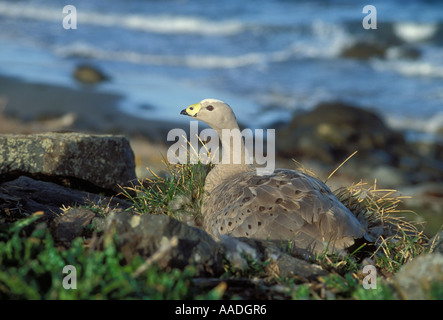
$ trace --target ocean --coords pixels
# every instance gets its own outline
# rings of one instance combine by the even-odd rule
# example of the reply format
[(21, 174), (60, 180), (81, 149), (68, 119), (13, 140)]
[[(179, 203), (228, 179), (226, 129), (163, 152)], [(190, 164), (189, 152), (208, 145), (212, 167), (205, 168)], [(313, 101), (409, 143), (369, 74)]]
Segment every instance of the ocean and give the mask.
[[(0, 74), (18, 77), (26, 81), (54, 84), (75, 88), (80, 85), (71, 77), (75, 67), (82, 63), (94, 65), (110, 76), (110, 81), (99, 84), (90, 90), (118, 93), (125, 97), (119, 106), (122, 111), (143, 118), (180, 121), (189, 121), (178, 114), (180, 110), (205, 98), (217, 98), (228, 102), (234, 109), (240, 122), (251, 128), (267, 128), (278, 122), (288, 121), (294, 112), (308, 110), (325, 101), (339, 100), (377, 111), (394, 127), (406, 131), (411, 139), (437, 139), (436, 132), (443, 129), (443, 1), (408, 1), (308, 0), (226, 0), (222, 1), (150, 0), (75, 0), (67, 1), (45, 0), (0, 0)], [(76, 29), (65, 29), (62, 23), (67, 14), (62, 12), (65, 5), (74, 5), (77, 14)], [(376, 19), (369, 21), (378, 29), (364, 29), (362, 22), (369, 13), (363, 13), (363, 8), (370, 3), (376, 10)], [(349, 50), (363, 44), (363, 53)]]

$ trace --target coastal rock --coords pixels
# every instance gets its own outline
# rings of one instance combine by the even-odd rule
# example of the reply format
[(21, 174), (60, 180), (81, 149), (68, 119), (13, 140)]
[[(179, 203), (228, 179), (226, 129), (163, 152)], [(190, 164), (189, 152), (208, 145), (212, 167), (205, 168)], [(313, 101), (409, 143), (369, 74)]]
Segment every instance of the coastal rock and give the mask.
[(402, 267), (399, 272), (395, 275), (394, 282), (400, 294), (403, 299), (414, 300), (437, 299), (438, 292), (441, 294), (443, 287), (443, 255), (439, 253), (434, 253), (420, 256), (414, 259)]
[(443, 182), (443, 164), (436, 147), (426, 154), (414, 144), (408, 143), (402, 133), (389, 128), (378, 115), (370, 111), (339, 102), (320, 103), (314, 110), (294, 117), (291, 122), (280, 130), (276, 139), (278, 155), (285, 158), (293, 158), (304, 161), (309, 160), (317, 161), (330, 172), (357, 150), (358, 152), (340, 171), (346, 174), (352, 179), (360, 179), (364, 177), (372, 182), (375, 178), (385, 187), (397, 187), (428, 182)]
[(24, 175), (60, 183), (66, 186), (75, 187), (80, 189), (98, 191), (103, 190), (120, 191), (119, 185), (127, 186), (131, 180), (136, 180), (134, 154), (127, 139), (123, 136), (103, 135), (92, 135), (77, 133), (47, 133), (45, 134), (21, 135), (0, 135), (0, 179), (4, 181), (11, 180), (20, 176)]
[(96, 67), (90, 65), (86, 65), (82, 64), (84, 65), (79, 65), (75, 70), (73, 74), (73, 77), (78, 81), (85, 84), (95, 84), (100, 82), (109, 80), (109, 77)]
[[(118, 235), (118, 245), (120, 250), (127, 261), (131, 261), (134, 256), (138, 255), (149, 258), (156, 254), (156, 263), (163, 267), (179, 268), (182, 269), (188, 265), (192, 265), (196, 267), (198, 274), (220, 275), (224, 271), (223, 267), (221, 251), (220, 247), (214, 239), (204, 231), (190, 226), (166, 215), (156, 215), (148, 214), (140, 215), (128, 213), (120, 213), (111, 211), (106, 219), (98, 219), (94, 220), (97, 226), (105, 232), (105, 235), (114, 232)], [(169, 244), (169, 250), (160, 250), (160, 248), (167, 246)], [(172, 244), (176, 241), (175, 245)]]
[(340, 102), (320, 103), (313, 111), (304, 114), (295, 116), (290, 123), (279, 132), (277, 142), (277, 151), (285, 157), (304, 157), (317, 159), (328, 164), (337, 164), (358, 149), (360, 157), (371, 156), (371, 160), (378, 164), (392, 164), (396, 161), (395, 154), (398, 149), (407, 147), (402, 135), (388, 128), (379, 116), (372, 112)]
[(385, 58), (388, 47), (387, 45), (382, 44), (379, 42), (360, 41), (356, 41), (356, 42), (342, 50), (341, 55), (342, 57), (365, 60), (372, 58)]

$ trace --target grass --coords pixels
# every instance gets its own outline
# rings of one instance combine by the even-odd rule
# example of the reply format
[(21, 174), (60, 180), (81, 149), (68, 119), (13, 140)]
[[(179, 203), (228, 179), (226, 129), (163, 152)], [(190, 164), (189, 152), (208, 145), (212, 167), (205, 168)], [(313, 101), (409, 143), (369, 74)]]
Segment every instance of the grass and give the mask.
[[(398, 297), (389, 283), (390, 278), (401, 266), (427, 250), (425, 245), (428, 240), (418, 225), (407, 221), (402, 216), (403, 211), (398, 208), (403, 199), (393, 190), (378, 189), (376, 183), (369, 185), (361, 182), (336, 191), (336, 195), (358, 219), (367, 221), (373, 243), (360, 245), (347, 256), (324, 253), (316, 256), (313, 261), (331, 273), (310, 283), (296, 278), (280, 278), (270, 271), (270, 261), (261, 262), (247, 259), (249, 269), (237, 270), (226, 261), (225, 266), (226, 274), (212, 286), (198, 286), (194, 268), (189, 266), (183, 270), (161, 270), (154, 264), (141, 273), (137, 272), (144, 262), (140, 257), (126, 263), (115, 244), (115, 235), (107, 235), (103, 248), (91, 248), (86, 245), (88, 239), (76, 238), (69, 249), (61, 250), (52, 238), (45, 224), (37, 224), (38, 215), (17, 221), (8, 228), (0, 228), (0, 298), (17, 299), (166, 299), (235, 298), (290, 299), (393, 299)], [(202, 204), (204, 180), (211, 166), (199, 164), (166, 165), (167, 175), (160, 176), (152, 172), (153, 177), (142, 181), (130, 188), (122, 188), (122, 193), (134, 206), (130, 209), (140, 214), (167, 214), (179, 219), (189, 217), (197, 222), (201, 217), (200, 209)], [(372, 263), (377, 269), (377, 289), (367, 290), (362, 286), (365, 275), (361, 272), (366, 263)], [(63, 288), (63, 281), (66, 276), (62, 271), (65, 265), (77, 266), (77, 287), (82, 290), (67, 290)], [(239, 280), (249, 284), (248, 289), (242, 288), (232, 289), (232, 284), (226, 288), (226, 282)], [(105, 215), (109, 208), (91, 208), (98, 214)], [(441, 288), (433, 288), (437, 297)], [(93, 228), (89, 233), (93, 237), (96, 233)]]
[[(108, 235), (103, 248), (97, 250), (85, 248), (83, 238), (77, 238), (69, 249), (65, 250), (58, 249), (46, 227), (45, 223), (38, 224), (29, 236), (22, 235), (26, 226), (36, 222), (39, 216), (35, 216), (15, 222), (8, 231), (0, 233), (0, 299), (179, 299), (202, 298), (220, 298), (219, 294), (215, 291), (208, 290), (204, 292), (195, 293), (193, 289), (192, 280), (195, 275), (195, 270), (191, 265), (183, 270), (174, 269), (170, 270), (161, 270), (158, 266), (153, 265), (140, 275), (134, 276), (134, 272), (143, 264), (143, 260), (139, 257), (128, 263), (124, 263), (123, 255), (116, 250), (114, 235)], [(65, 289), (63, 285), (64, 280), (70, 285), (72, 273), (63, 273), (63, 268), (68, 265), (75, 266), (76, 284), (77, 289)]]

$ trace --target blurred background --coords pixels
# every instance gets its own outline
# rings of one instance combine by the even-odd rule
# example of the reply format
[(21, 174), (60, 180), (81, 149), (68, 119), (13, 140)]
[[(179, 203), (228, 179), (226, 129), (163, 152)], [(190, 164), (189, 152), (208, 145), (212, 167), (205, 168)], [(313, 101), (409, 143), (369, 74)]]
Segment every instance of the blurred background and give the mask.
[[(0, 0), (0, 116), (0, 132), (22, 132), (70, 129), (97, 132), (123, 133), (134, 138), (131, 143), (142, 166), (159, 161), (154, 151), (165, 150), (139, 141), (133, 137), (141, 136), (151, 143), (165, 143), (167, 129), (178, 126), (187, 127), (189, 119), (179, 115), (180, 110), (205, 98), (217, 98), (229, 102), (242, 125), (251, 128), (282, 128), (282, 137), (297, 138), (287, 133), (293, 116), (314, 110), (320, 103), (337, 101), (375, 113), (389, 129), (401, 134), (401, 138), (391, 139), (379, 148), (381, 152), (365, 155), (362, 162), (376, 161), (364, 169), (352, 167), (353, 179), (363, 177), (385, 179), (386, 185), (405, 189), (406, 194), (422, 195), (426, 198), (419, 205), (442, 216), (443, 182), (443, 7), (442, 1), (334, 0), (327, 1), (253, 0), (196, 1), (174, 0), (77, 0), (67, 1), (45, 0)], [(377, 8), (377, 29), (364, 30), (361, 22), (367, 14), (361, 12), (367, 3)], [(65, 5), (75, 5), (77, 16), (77, 29), (63, 29), (63, 19), (68, 15), (62, 11)], [(351, 149), (338, 158), (318, 158), (334, 167), (351, 153)], [(311, 155), (307, 153), (280, 152), (286, 157)], [(408, 151), (400, 151), (391, 144), (398, 142)], [(279, 150), (291, 144), (291, 140), (279, 146)], [(358, 136), (359, 127), (353, 127)]]

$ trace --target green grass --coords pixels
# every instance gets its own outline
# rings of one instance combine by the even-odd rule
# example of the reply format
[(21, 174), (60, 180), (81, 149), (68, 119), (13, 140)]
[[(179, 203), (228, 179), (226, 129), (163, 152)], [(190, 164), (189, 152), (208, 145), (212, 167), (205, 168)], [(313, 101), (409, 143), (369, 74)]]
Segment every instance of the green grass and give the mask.
[[(162, 270), (154, 265), (135, 278), (134, 272), (145, 262), (139, 257), (126, 264), (121, 254), (117, 251), (114, 236), (108, 235), (104, 242), (104, 246), (99, 250), (85, 248), (83, 238), (76, 238), (68, 250), (58, 249), (44, 223), (38, 224), (29, 236), (22, 235), (26, 226), (36, 222), (37, 216), (33, 217), (15, 222), (8, 230), (0, 233), (0, 299), (179, 299), (202, 298), (220, 298), (220, 294), (215, 291), (194, 292), (192, 280), (195, 275), (195, 269), (191, 266), (184, 269)], [(63, 268), (68, 264), (76, 267), (76, 289), (64, 289), (63, 280), (72, 273), (63, 273)]]

